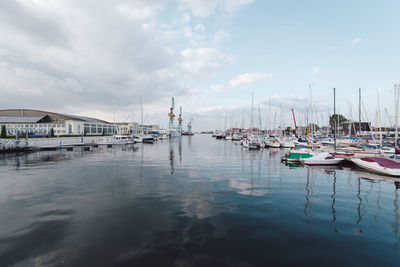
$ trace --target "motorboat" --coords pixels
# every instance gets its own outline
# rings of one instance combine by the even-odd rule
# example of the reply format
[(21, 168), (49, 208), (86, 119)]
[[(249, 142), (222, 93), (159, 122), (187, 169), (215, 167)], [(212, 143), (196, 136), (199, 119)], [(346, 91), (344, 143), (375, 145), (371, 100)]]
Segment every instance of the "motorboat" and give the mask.
[(344, 159), (342, 158), (336, 158), (332, 155), (331, 154), (326, 152), (323, 152), (309, 158), (305, 158), (301, 159), (301, 162), (307, 165), (322, 165), (320, 166), (327, 165), (336, 165), (341, 163)]
[(280, 141), (280, 147), (285, 148), (294, 148), (295, 146), (294, 142), (288, 139), (282, 139), (284, 140)]
[(169, 139), (170, 138), (168, 134), (166, 133), (163, 133), (159, 134), (158, 138), (161, 139)]
[(275, 139), (271, 139), (273, 140), (269, 140), (265, 141), (266, 146), (269, 147), (274, 148), (278, 148), (280, 147), (280, 143)]
[(387, 175), (391, 176), (400, 177), (400, 163), (396, 161), (390, 159), (379, 157), (365, 157), (363, 158), (353, 158), (352, 161), (355, 164), (359, 167), (363, 169), (365, 169), (375, 173)]
[(301, 162), (302, 159), (305, 159), (313, 157), (314, 155), (312, 151), (308, 149), (293, 149), (289, 151), (289, 154), (286, 154), (283, 158), (282, 156), (282, 161), (291, 162)]
[(136, 143), (154, 143), (154, 137), (152, 135), (139, 133), (134, 136), (134, 139)]
[(240, 135), (236, 133), (235, 132), (232, 136), (232, 140), (235, 141), (240, 141), (241, 139)]
[(97, 142), (97, 144), (104, 145), (125, 145), (134, 144), (134, 139), (132, 136), (128, 135), (112, 135), (114, 136), (110, 136), (102, 138)]

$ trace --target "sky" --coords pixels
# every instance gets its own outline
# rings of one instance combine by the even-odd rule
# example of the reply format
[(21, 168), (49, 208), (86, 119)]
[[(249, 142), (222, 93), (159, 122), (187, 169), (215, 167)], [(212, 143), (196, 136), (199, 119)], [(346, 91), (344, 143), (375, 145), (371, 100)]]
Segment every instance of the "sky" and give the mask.
[(400, 1), (380, 1), (358, 0), (349, 1), (291, 0), (272, 1), (262, 0), (158, 0), (104, 1), (60, 0), (56, 1), (30, 0), (0, 1), (0, 109), (17, 108), (36, 109), (94, 117), (112, 122), (115, 116), (117, 121), (141, 121), (140, 103), (142, 103), (144, 123), (153, 123), (167, 128), (171, 97), (175, 97), (176, 115), (182, 105), (184, 125), (192, 118), (194, 131), (209, 130), (233, 126), (255, 126), (265, 128), (293, 125), (291, 108), (293, 108), (299, 125), (304, 125), (307, 106), (312, 108), (309, 118), (320, 125), (327, 124), (328, 116), (333, 113), (333, 88), (336, 88), (337, 112), (358, 121), (358, 91), (361, 87), (362, 103), (362, 119), (389, 126), (389, 119), (394, 120), (394, 84), (400, 83), (400, 22), (398, 14)]

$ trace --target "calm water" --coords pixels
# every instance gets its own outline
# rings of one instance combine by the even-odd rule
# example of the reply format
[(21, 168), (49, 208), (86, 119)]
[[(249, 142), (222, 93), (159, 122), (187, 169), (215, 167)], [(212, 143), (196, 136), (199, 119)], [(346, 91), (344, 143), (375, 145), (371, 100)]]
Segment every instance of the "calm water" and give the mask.
[(133, 148), (99, 148), (92, 151), (57, 151), (36, 153), (12, 157), (0, 155), (0, 265), (35, 266), (256, 266), (295, 264), (328, 265), (400, 265), (399, 207), (400, 181), (353, 170), (349, 168), (327, 169), (286, 166), (280, 162), (281, 150), (248, 151), (228, 141), (215, 140), (208, 136), (195, 136), (173, 141), (163, 141), (153, 145), (138, 144)]

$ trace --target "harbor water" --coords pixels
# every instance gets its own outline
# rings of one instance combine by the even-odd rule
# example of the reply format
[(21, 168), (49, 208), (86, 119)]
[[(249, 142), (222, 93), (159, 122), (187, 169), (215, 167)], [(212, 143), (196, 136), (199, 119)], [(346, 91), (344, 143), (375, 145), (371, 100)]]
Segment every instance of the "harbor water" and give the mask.
[(19, 155), (0, 155), (0, 266), (224, 266), (315, 265), (399, 266), (400, 258), (399, 208), (400, 202), (400, 180), (372, 174), (358, 170), (351, 166), (343, 167), (312, 168), (281, 164), (280, 158), (286, 151), (277, 149), (248, 150), (233, 142), (213, 139), (210, 135), (198, 135), (166, 140), (161, 140), (154, 144), (136, 144), (132, 146), (97, 147), (87, 151), (77, 149), (70, 151), (45, 151)]

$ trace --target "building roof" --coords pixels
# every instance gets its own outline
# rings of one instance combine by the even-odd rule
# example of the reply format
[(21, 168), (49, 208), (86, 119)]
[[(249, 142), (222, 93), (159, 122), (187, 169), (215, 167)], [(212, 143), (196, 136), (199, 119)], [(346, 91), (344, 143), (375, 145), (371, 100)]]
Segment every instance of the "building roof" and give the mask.
[(5, 110), (0, 110), (0, 117), (6, 116), (13, 117), (25, 117), (42, 116), (42, 118), (47, 115), (52, 119), (55, 120), (75, 120), (92, 123), (96, 123), (109, 124), (109, 122), (102, 120), (97, 119), (88, 117), (72, 115), (63, 114), (59, 113), (43, 111), (39, 110), (21, 109), (7, 109)]
[(36, 123), (40, 121), (48, 115), (34, 116), (6, 116), (0, 115), (0, 123)]

